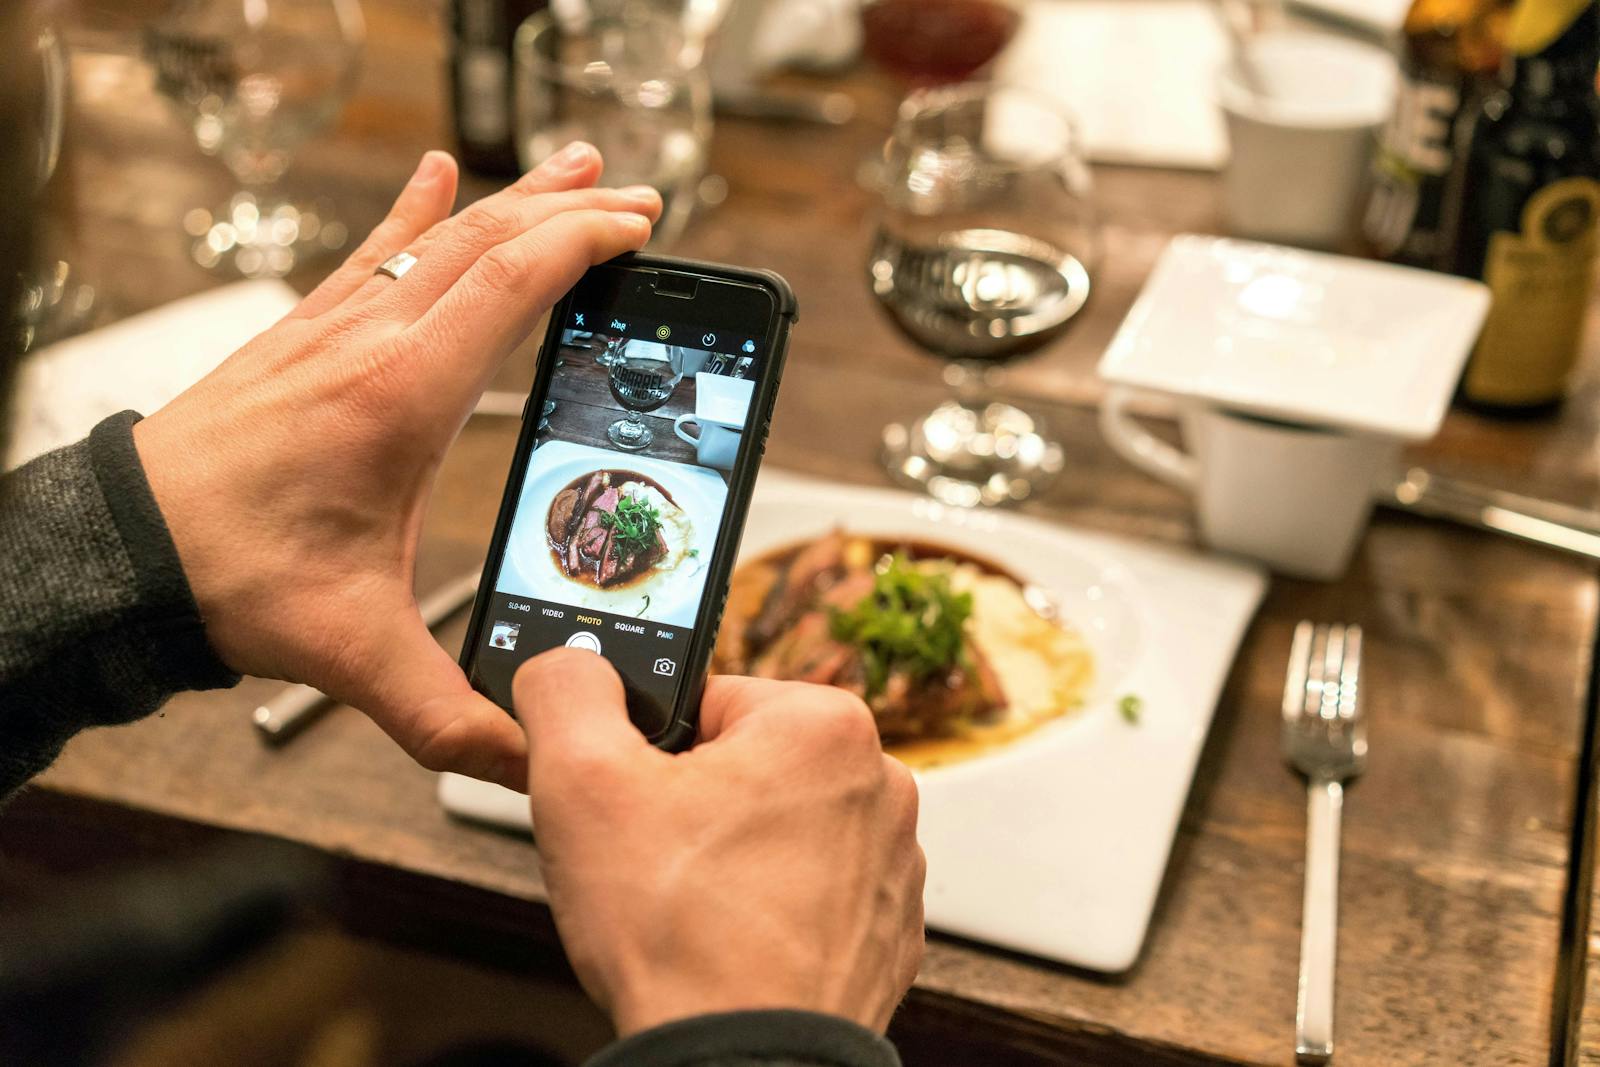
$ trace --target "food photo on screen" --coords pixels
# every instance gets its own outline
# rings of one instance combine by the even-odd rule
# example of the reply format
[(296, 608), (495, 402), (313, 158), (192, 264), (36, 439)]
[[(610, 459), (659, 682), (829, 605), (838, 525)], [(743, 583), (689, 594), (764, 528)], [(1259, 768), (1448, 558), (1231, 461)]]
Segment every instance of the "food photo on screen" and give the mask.
[(529, 460), (496, 589), (498, 593), (566, 604), (671, 626), (692, 627), (728, 496), (727, 478), (740, 450), (753, 388), (749, 357), (567, 330), (550, 386), (550, 401)]

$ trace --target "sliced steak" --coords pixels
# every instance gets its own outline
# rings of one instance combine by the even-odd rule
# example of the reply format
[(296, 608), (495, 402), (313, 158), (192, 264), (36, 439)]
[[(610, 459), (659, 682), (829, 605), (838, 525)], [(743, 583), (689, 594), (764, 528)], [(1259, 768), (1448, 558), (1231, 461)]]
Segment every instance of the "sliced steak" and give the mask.
[(846, 539), (843, 531), (835, 530), (808, 545), (795, 555), (782, 575), (769, 592), (763, 607), (751, 626), (749, 638), (753, 647), (760, 648), (773, 640), (801, 615), (843, 572), (845, 567), (844, 554)]
[(578, 514), (578, 508), (583, 496), (583, 486), (567, 488), (557, 495), (550, 508), (547, 520), (547, 534), (551, 544), (559, 548), (564, 548), (575, 520)]
[(632, 553), (623, 551), (615, 538), (600, 567), (598, 581), (602, 587), (624, 581), (646, 571), (667, 554), (667, 544), (658, 528), (654, 545), (644, 552)]
[(566, 560), (568, 573), (574, 575), (587, 571), (594, 573), (598, 579), (599, 569), (610, 538), (610, 531), (602, 516), (614, 512), (620, 497), (618, 489), (606, 487), (595, 498), (591, 507), (583, 513), (577, 529), (569, 541)]
[(855, 649), (832, 639), (830, 628), (831, 616), (826, 611), (813, 611), (804, 615), (768, 649), (755, 659), (751, 672), (755, 676), (824, 684), (830, 684), (859, 665), (860, 655)]

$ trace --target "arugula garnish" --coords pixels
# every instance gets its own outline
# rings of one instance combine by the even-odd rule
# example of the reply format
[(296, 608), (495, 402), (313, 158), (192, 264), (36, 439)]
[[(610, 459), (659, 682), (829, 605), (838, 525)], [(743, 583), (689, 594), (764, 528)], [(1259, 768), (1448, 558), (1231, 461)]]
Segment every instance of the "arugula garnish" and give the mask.
[(656, 544), (656, 535), (661, 526), (659, 511), (642, 498), (624, 495), (620, 498), (613, 512), (602, 513), (601, 523), (613, 530), (613, 541), (620, 555), (638, 555), (653, 549)]
[(882, 693), (892, 672), (904, 672), (916, 683), (965, 663), (964, 628), (974, 606), (970, 592), (955, 593), (947, 573), (918, 569), (900, 552), (881, 561), (875, 572), (874, 590), (849, 610), (833, 610), (830, 629), (835, 639), (855, 646), (863, 654), (868, 700)]

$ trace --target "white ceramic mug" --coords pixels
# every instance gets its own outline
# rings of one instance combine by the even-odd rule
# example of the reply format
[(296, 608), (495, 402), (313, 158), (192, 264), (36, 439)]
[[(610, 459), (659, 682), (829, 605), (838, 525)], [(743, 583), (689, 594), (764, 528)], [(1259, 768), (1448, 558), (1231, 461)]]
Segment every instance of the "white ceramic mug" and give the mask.
[[(695, 446), (698, 461), (701, 465), (726, 470), (732, 470), (742, 438), (740, 431), (718, 423), (706, 421), (694, 413), (685, 413), (674, 419), (674, 430), (681, 439)], [(698, 433), (692, 434), (686, 430), (685, 426), (698, 426)]]
[(1223, 176), (1223, 209), (1228, 232), (1238, 236), (1325, 248), (1340, 246), (1352, 232), (1359, 197), (1366, 185), (1372, 148), (1378, 131), (1391, 112), (1396, 82), (1395, 61), (1385, 50), (1326, 34), (1289, 31), (1263, 34), (1248, 45), (1253, 67), (1270, 96), (1256, 91), (1231, 62), (1218, 73), (1217, 96), (1230, 139), (1230, 159)]
[(1135, 466), (1190, 493), (1195, 498), (1201, 536), (1210, 546), (1259, 559), (1283, 574), (1325, 580), (1339, 577), (1345, 570), (1369, 518), (1377, 475), (1395, 462), (1400, 444), (1390, 439), (1243, 415), (1192, 399), (1184, 400), (1179, 419), (1187, 452), (1159, 440), (1133, 422), (1126, 411), (1135, 393), (1112, 385), (1101, 405), (1100, 429), (1113, 449)]

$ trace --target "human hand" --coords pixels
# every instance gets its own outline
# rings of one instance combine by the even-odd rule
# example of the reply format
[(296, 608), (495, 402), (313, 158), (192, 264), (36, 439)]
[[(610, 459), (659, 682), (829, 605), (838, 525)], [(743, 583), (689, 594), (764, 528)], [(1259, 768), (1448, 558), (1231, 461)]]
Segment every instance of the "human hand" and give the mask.
[(710, 678), (702, 701), (700, 745), (672, 756), (649, 745), (627, 717), (621, 680), (607, 662), (591, 653), (562, 648), (534, 657), (516, 674), (515, 703), (528, 737), (530, 794), (535, 833), (555, 921), (578, 978), (625, 1035), (669, 1021), (710, 1012), (771, 1008), (805, 1009), (845, 1017), (881, 1033), (917, 972), (924, 944), (922, 898), (926, 862), (915, 838), (918, 794), (909, 770), (882, 752), (872, 715), (861, 701), (837, 688), (730, 676)]
[[(579, 142), (507, 188), (450, 217), (458, 182), (455, 161), (441, 151), (428, 153), (387, 217), (357, 251), (286, 318), (232, 355), (210, 375), (134, 427), (135, 443), (219, 657), (238, 672), (308, 683), (363, 710), (425, 767), (455, 770), (521, 789), (526, 771), (525, 737), (509, 715), (473, 691), (457, 664), (432, 638), (413, 597), (413, 574), (422, 520), (437, 469), (495, 370), (589, 266), (643, 246), (662, 205), (653, 189), (592, 189), (602, 166), (597, 150)], [(377, 266), (404, 249), (419, 260), (400, 280), (373, 274)]]

